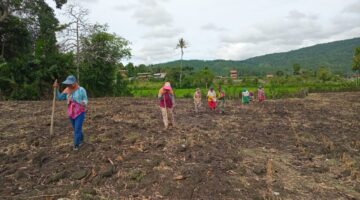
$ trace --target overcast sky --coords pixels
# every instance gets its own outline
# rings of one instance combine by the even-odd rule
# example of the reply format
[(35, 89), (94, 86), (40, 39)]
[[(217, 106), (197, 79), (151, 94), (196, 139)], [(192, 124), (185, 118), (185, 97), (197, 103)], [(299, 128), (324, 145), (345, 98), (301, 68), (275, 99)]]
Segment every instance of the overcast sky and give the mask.
[[(84, 7), (90, 10), (89, 21), (109, 24), (110, 31), (129, 40), (131, 44), (133, 57), (125, 62), (152, 64), (180, 59), (180, 51), (175, 49), (178, 39), (182, 37), (190, 44), (184, 54), (184, 59), (194, 59), (207, 60), (222, 59), (241, 60), (252, 57), (277, 52), (281, 52), (321, 43), (356, 37), (360, 37), (360, 0), (76, 0)], [(55, 11), (62, 22), (61, 11)]]

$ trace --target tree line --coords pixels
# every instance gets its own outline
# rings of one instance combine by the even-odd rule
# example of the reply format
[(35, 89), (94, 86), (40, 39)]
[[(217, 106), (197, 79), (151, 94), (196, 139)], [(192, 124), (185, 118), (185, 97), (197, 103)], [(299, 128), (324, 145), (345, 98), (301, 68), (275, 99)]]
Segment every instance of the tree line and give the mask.
[(54, 14), (54, 10), (43, 0), (5, 0), (0, 2), (0, 34), (1, 38), (0, 69), (0, 98), (5, 99), (32, 100), (48, 98), (51, 93), (51, 83), (56, 79), (63, 80), (67, 75), (72, 74), (77, 75), (82, 86), (86, 87), (90, 96), (116, 96), (128, 93), (126, 83), (118, 73), (120, 60), (131, 57), (130, 41), (108, 31), (107, 25), (101, 24), (91, 24), (87, 22), (88, 11), (77, 5), (67, 4), (66, 0), (55, 0), (57, 10), (61, 8), (69, 20), (62, 25)]

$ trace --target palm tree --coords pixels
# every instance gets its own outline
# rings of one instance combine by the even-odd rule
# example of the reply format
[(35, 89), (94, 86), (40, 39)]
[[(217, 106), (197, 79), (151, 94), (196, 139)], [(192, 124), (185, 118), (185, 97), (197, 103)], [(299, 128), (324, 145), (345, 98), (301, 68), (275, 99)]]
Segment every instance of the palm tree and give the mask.
[(182, 38), (180, 38), (177, 45), (176, 44), (176, 49), (179, 49), (180, 47), (181, 51), (181, 56), (180, 71), (180, 89), (182, 86), (182, 62), (183, 60), (184, 48), (187, 48), (187, 42)]

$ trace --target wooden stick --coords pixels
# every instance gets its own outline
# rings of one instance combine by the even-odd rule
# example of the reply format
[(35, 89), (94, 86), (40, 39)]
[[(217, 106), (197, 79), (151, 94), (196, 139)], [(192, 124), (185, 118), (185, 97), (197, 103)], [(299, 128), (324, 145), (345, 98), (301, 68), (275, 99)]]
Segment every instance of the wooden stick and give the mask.
[[(53, 91), (53, 95), (52, 110), (51, 118), (50, 133), (50, 138), (53, 134), (53, 130), (54, 120), (55, 107), (56, 99), (56, 89), (58, 88), (54, 87)], [(57, 82), (57, 80), (54, 81)]]
[[(167, 107), (165, 99), (165, 94), (163, 94), (164, 102), (165, 111), (166, 115), (166, 120), (169, 121), (169, 119), (168, 118)], [(168, 121), (168, 126), (169, 124), (169, 123)], [(167, 128), (167, 127), (166, 126), (166, 128)]]

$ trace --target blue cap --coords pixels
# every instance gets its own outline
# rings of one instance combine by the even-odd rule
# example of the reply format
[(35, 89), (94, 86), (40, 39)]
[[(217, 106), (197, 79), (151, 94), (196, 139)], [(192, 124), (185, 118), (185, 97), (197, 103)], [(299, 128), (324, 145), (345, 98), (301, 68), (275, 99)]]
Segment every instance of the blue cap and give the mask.
[(75, 76), (71, 75), (69, 75), (63, 83), (62, 81), (63, 84), (70, 85), (74, 84), (76, 81), (76, 80)]

